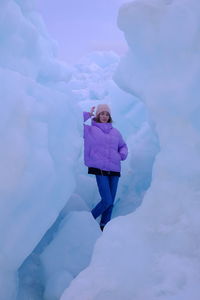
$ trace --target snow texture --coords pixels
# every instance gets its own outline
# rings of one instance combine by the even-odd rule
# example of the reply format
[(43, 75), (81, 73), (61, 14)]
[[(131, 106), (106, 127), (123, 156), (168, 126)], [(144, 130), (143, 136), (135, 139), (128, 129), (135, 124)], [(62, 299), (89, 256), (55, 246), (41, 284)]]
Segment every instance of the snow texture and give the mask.
[(199, 54), (199, 19), (200, 5), (198, 0), (176, 0), (172, 1), (156, 0), (137, 0), (126, 4), (121, 7), (118, 18), (118, 26), (123, 31), (129, 46), (129, 52), (121, 61), (115, 75), (115, 81), (123, 90), (133, 94), (146, 104), (155, 123), (160, 142), (160, 152), (157, 157), (154, 166), (151, 186), (144, 198), (142, 205), (133, 213), (123, 217), (116, 218), (106, 226), (103, 236), (96, 243), (92, 258), (91, 264), (73, 280), (69, 288), (65, 290), (60, 300), (119, 300), (123, 299), (152, 300), (157, 299), (178, 300), (199, 299), (200, 291), (199, 281), (200, 277), (200, 240), (199, 236), (200, 220), (199, 188), (200, 168), (199, 158), (200, 150), (200, 130), (198, 114), (200, 108), (199, 99), (200, 89), (198, 80), (200, 71)]
[[(14, 299), (16, 294), (17, 270), (25, 259), (32, 251), (47, 230), (55, 220), (75, 187), (75, 178), (71, 170), (74, 166), (80, 150), (81, 142), (75, 120), (76, 111), (68, 95), (64, 93), (71, 75), (70, 69), (63, 63), (57, 61), (55, 55), (55, 45), (48, 36), (40, 17), (33, 9), (32, 1), (0, 1), (0, 78), (1, 86), (0, 90), (1, 108), (0, 132), (1, 136), (0, 159), (1, 170), (0, 175), (0, 217), (1, 221), (0, 232), (0, 296), (2, 300)], [(67, 127), (73, 127), (73, 137), (68, 134)]]
[[(57, 300), (64, 291), (62, 299), (96, 300), (101, 299), (148, 299), (173, 297), (183, 300), (190, 293), (195, 296), (198, 290), (199, 271), (198, 254), (199, 241), (198, 236), (199, 220), (198, 216), (199, 174), (198, 156), (199, 152), (198, 85), (198, 3), (193, 0), (188, 8), (188, 1), (135, 1), (121, 8), (118, 21), (119, 26), (124, 32), (131, 51), (122, 60), (113, 52), (92, 52), (71, 68), (56, 59), (57, 45), (49, 36), (41, 17), (34, 9), (34, 1), (16, 0), (2, 0), (0, 4), (0, 90), (2, 115), (0, 121), (1, 146), (0, 155), (0, 300), (26, 300), (30, 298), (36, 300)], [(114, 125), (120, 130), (129, 147), (129, 157), (124, 163), (112, 219), (102, 234), (96, 221), (91, 217), (90, 210), (100, 200), (94, 176), (88, 174), (83, 162), (82, 112), (100, 103), (107, 103), (111, 106)], [(158, 150), (151, 188), (143, 199), (152, 179), (152, 167)], [(177, 33), (183, 28), (187, 31), (177, 39)]]

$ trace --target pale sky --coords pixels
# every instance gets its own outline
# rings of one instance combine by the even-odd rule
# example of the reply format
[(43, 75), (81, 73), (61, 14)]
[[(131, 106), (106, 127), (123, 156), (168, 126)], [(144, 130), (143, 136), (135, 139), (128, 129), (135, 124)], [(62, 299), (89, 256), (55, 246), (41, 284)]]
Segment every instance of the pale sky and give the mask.
[(127, 45), (122, 32), (117, 28), (117, 20), (118, 10), (121, 4), (127, 2), (126, 0), (59, 0), (55, 1), (43, 0), (36, 0), (36, 8), (42, 16), (49, 32), (53, 39), (57, 40), (59, 47), (59, 58), (66, 61), (68, 63), (72, 64), (76, 62), (83, 56), (89, 52), (95, 50), (112, 50), (121, 55), (125, 53), (127, 49)]

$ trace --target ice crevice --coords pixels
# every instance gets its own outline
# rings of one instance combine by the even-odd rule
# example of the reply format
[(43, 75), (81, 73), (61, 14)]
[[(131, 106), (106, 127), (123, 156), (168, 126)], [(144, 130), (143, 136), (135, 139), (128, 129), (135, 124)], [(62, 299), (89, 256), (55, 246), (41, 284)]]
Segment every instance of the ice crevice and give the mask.
[(76, 277), (62, 295), (61, 300), (79, 300), (83, 299), (92, 300), (103, 299), (108, 300), (135, 299), (139, 300), (150, 299), (184, 300), (191, 299), (198, 300), (200, 291), (199, 284), (199, 252), (200, 247), (199, 230), (199, 180), (200, 176), (199, 155), (200, 136), (199, 127), (195, 112), (199, 111), (199, 85), (198, 81), (200, 68), (199, 59), (199, 19), (200, 5), (198, 0), (171, 1), (151, 0), (136, 0), (123, 5), (119, 11), (118, 24), (119, 28), (123, 31), (129, 47), (129, 53), (121, 59), (114, 77), (116, 82), (123, 90), (134, 95), (139, 95), (145, 102), (148, 111), (155, 123), (160, 143), (160, 151), (156, 158), (153, 170), (151, 185), (144, 197), (142, 204), (138, 209), (124, 217), (115, 218), (103, 235), (96, 243), (90, 265)]
[[(55, 42), (50, 38), (41, 17), (35, 10), (32, 0), (3, 0), (0, 5), (0, 93), (2, 114), (0, 120), (1, 145), (0, 150), (0, 245), (0, 300), (26, 300), (30, 297), (35, 300), (47, 299), (78, 300), (129, 300), (136, 299), (199, 300), (199, 247), (199, 174), (200, 124), (198, 114), (200, 110), (199, 99), (199, 2), (195, 0), (172, 1), (152, 0), (138, 0), (124, 5), (119, 9), (118, 26), (123, 31), (130, 51), (122, 58), (111, 51), (98, 51), (88, 54), (71, 68), (57, 59)], [(82, 111), (105, 101), (111, 106), (115, 126), (120, 129), (129, 147), (129, 158), (124, 162), (112, 220), (101, 234), (97, 222), (91, 217), (90, 210), (100, 200), (94, 177), (88, 174), (83, 162)]]
[[(92, 257), (96, 241), (100, 238), (101, 234), (98, 224), (92, 217), (90, 211), (95, 204), (99, 201), (99, 197), (94, 176), (87, 174), (87, 169), (83, 164), (83, 144), (78, 141), (79, 151), (73, 171), (75, 180), (75, 186), (64, 207), (56, 220), (37, 246), (19, 269), (19, 285), (17, 299), (24, 300), (31, 294), (33, 299), (58, 299), (64, 290), (78, 274), (88, 266)], [(108, 102), (113, 108), (113, 113), (116, 117), (118, 126), (122, 128), (123, 133), (129, 144), (129, 157), (123, 169), (123, 173), (113, 213), (113, 218), (131, 213), (141, 205), (143, 197), (151, 182), (151, 178), (152, 168), (155, 156), (159, 149), (158, 140), (153, 123), (150, 119), (144, 105), (130, 94), (122, 91), (115, 83), (112, 78), (120, 59), (113, 52), (96, 52), (87, 56), (74, 67), (74, 72), (68, 84), (68, 89), (71, 89), (71, 94), (78, 107), (79, 113), (77, 128), (80, 136), (79, 139), (82, 139), (82, 127), (81, 112), (93, 105), (104, 102)], [(123, 103), (120, 107), (120, 98), (123, 98)], [(117, 107), (114, 102), (118, 103)], [(121, 118), (125, 117), (125, 121)]]

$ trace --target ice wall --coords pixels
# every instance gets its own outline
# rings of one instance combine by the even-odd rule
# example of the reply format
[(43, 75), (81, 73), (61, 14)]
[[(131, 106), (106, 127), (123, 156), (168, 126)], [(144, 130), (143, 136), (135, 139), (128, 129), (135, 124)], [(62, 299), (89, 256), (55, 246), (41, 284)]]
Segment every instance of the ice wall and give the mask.
[(176, 300), (199, 299), (200, 259), (199, 254), (200, 247), (199, 190), (200, 166), (199, 162), (200, 130), (198, 115), (200, 107), (199, 97), (200, 91), (198, 80), (200, 71), (199, 54), (199, 19), (200, 5), (198, 0), (171, 1), (151, 0), (147, 1), (143, 0), (129, 2), (120, 9), (118, 21), (119, 28), (123, 30), (130, 50), (126, 57), (122, 59), (115, 77), (116, 81), (121, 88), (137, 96), (146, 103), (155, 121), (161, 145), (161, 151), (156, 160), (151, 188), (146, 195), (142, 206), (133, 214), (113, 220), (105, 229), (103, 236), (97, 243), (95, 248), (90, 266), (79, 275), (61, 297), (62, 300), (95, 300), (99, 299), (112, 300), (131, 299), (144, 300), (165, 299)]
[[(58, 62), (55, 57), (56, 49), (55, 43), (49, 38), (44, 25), (38, 14), (34, 10), (32, 1), (21, 1), (5, 0), (0, 2), (0, 80), (1, 84), (0, 91), (1, 107), (0, 130), (1, 139), (0, 154), (0, 234), (0, 296), (2, 300), (14, 299), (16, 290), (16, 271), (26, 257), (30, 253), (46, 231), (54, 221), (74, 189), (75, 183), (74, 176), (71, 170), (78, 155), (81, 141), (76, 126), (76, 112), (72, 103), (65, 92), (67, 83), (71, 75), (68, 67), (62, 63)], [(67, 128), (74, 127), (73, 138), (68, 134)]]

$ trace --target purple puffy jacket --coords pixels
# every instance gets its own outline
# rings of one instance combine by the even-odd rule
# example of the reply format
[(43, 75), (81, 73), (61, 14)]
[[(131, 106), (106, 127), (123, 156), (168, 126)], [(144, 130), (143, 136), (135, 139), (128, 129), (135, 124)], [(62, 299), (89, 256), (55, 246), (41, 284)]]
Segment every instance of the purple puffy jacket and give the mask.
[[(122, 137), (120, 133), (117, 129), (112, 127), (112, 123), (100, 123), (96, 122), (92, 119), (91, 125), (84, 125), (84, 161), (86, 166), (96, 168), (107, 171), (111, 171), (120, 172), (121, 170), (121, 160), (125, 160), (128, 154), (128, 150), (127, 146)], [(83, 112), (84, 122), (87, 121), (91, 117), (89, 112)]]

